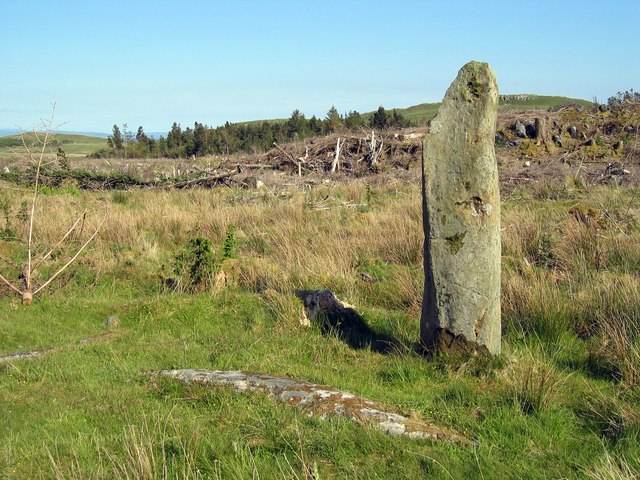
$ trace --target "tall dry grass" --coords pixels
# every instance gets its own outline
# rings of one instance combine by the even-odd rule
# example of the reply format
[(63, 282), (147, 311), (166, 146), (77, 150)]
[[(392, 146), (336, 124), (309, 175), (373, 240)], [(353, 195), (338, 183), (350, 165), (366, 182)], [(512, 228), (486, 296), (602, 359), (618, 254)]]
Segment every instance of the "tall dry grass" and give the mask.
[[(298, 288), (332, 288), (349, 297), (358, 297), (361, 284), (359, 270), (363, 259), (376, 259), (389, 264), (421, 267), (422, 233), (419, 194), (417, 189), (407, 186), (400, 196), (396, 187), (375, 192), (379, 200), (373, 208), (354, 208), (353, 204), (361, 204), (366, 195), (365, 185), (349, 185), (335, 189), (322, 187), (311, 194), (296, 189), (272, 191), (204, 190), (182, 191), (138, 191), (129, 193), (127, 202), (115, 200), (112, 194), (104, 193), (93, 194), (81, 192), (78, 196), (50, 195), (40, 198), (34, 231), (39, 243), (45, 245), (65, 231), (78, 205), (89, 209), (86, 230), (104, 220), (104, 224), (85, 258), (91, 259), (92, 266), (106, 273), (127, 262), (146, 266), (151, 270), (169, 262), (173, 254), (190, 239), (199, 236), (209, 237), (219, 250), (228, 231), (234, 230), (239, 243), (242, 283), (249, 288), (287, 290)], [(404, 274), (398, 274), (405, 293), (414, 297), (402, 301), (408, 304), (417, 302), (411, 280)], [(21, 199), (15, 196), (14, 203), (19, 204)]]
[(601, 189), (584, 192), (580, 201), (552, 202), (532, 202), (509, 209), (504, 216), (503, 253), (503, 311), (506, 328), (511, 329), (522, 335), (534, 334), (556, 341), (566, 332), (572, 332), (589, 342), (591, 364), (607, 371), (613, 378), (631, 385), (638, 385), (639, 356), (640, 294), (640, 232), (638, 221), (640, 213), (636, 190)]
[[(53, 194), (39, 197), (34, 236), (44, 246), (63, 235), (79, 208), (89, 209), (86, 233), (104, 219), (104, 225), (83, 260), (103, 275), (142, 271), (146, 277), (160, 273), (163, 264), (168, 270), (177, 251), (190, 239), (199, 236), (209, 237), (219, 254), (227, 232), (233, 229), (237, 242), (237, 281), (241, 287), (260, 292), (272, 289), (285, 295), (297, 288), (331, 288), (351, 303), (405, 310), (417, 318), (422, 298), (422, 255), (423, 241), (419, 184), (373, 185), (355, 182), (347, 185), (318, 187), (311, 190), (284, 187), (261, 190), (224, 189), (181, 191), (152, 190), (128, 192), (125, 200), (106, 193)], [(637, 190), (604, 187), (572, 194), (571, 198), (556, 200), (512, 200), (504, 205), (502, 218), (503, 270), (502, 294), (504, 329), (520, 336), (533, 335), (557, 341), (567, 330), (589, 340), (592, 357), (616, 366), (616, 378), (634, 385), (638, 383), (638, 337), (635, 326), (640, 325), (640, 214)], [(361, 275), (373, 264), (380, 277), (369, 283)], [(15, 254), (16, 245), (0, 241), (1, 252)], [(19, 192), (12, 195), (13, 204), (19, 206), (22, 199)]]

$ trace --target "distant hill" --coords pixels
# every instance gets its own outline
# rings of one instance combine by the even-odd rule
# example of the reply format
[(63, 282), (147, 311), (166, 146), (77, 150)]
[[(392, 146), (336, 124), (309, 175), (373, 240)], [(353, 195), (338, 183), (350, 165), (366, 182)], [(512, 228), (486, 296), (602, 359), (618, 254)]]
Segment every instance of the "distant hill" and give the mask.
[[(547, 109), (569, 104), (575, 104), (587, 107), (594, 104), (586, 100), (560, 96), (547, 96), (531, 94), (507, 94), (505, 95), (500, 95), (499, 111), (527, 110), (528, 109)], [(425, 103), (403, 108), (384, 107), (388, 112), (395, 110), (415, 124), (423, 124), (429, 121), (435, 117), (439, 109), (440, 103)], [(288, 119), (279, 118), (281, 119), (255, 120), (236, 123), (249, 124), (263, 122), (284, 122)], [(362, 113), (363, 117), (368, 120), (372, 117), (375, 111)]]
[[(82, 134), (60, 133), (55, 133), (51, 139), (50, 146), (56, 150), (60, 146), (69, 157), (83, 157), (90, 153), (107, 147), (106, 138)], [(0, 157), (6, 157), (23, 152), (22, 140), (19, 135), (13, 135), (0, 137)], [(25, 139), (27, 143), (35, 141), (33, 134), (25, 134)]]
[(11, 135), (15, 135), (19, 133), (20, 132), (16, 129), (0, 129), (0, 137), (10, 136)]
[[(547, 96), (528, 94), (519, 94), (515, 95), (500, 95), (499, 106), (499, 111), (511, 111), (533, 109), (547, 109), (569, 104), (575, 104), (587, 107), (592, 106), (593, 103), (585, 100), (559, 96)], [(418, 124), (424, 123), (434, 118), (439, 110), (440, 103), (426, 103), (404, 108), (396, 108), (397, 112), (401, 114), (411, 121)], [(365, 114), (369, 117), (373, 112)]]
[[(548, 96), (529, 94), (518, 94), (516, 95), (500, 95), (499, 110), (503, 112), (508, 111), (535, 109), (545, 109), (570, 104), (575, 104), (588, 107), (594, 104), (585, 100), (559, 96)], [(59, 132), (53, 135), (56, 146), (61, 146), (68, 156), (75, 157), (85, 156), (98, 150), (106, 147), (106, 133), (90, 132), (81, 133), (69, 132)], [(440, 103), (425, 103), (403, 108), (395, 109), (413, 123), (418, 124), (424, 124), (436, 116)], [(5, 157), (19, 151), (22, 145), (16, 129), (0, 129), (0, 157)], [(237, 123), (276, 122), (285, 122), (287, 119), (271, 119), (267, 120), (256, 120)], [(166, 133), (155, 132), (147, 135), (157, 138), (161, 135), (166, 136)], [(371, 117), (374, 111), (361, 114), (367, 119)], [(384, 107), (389, 112), (394, 108)]]
[[(68, 131), (60, 130), (55, 133), (59, 134), (78, 135), (94, 137), (105, 138), (105, 139), (110, 135), (102, 132), (86, 132)], [(8, 136), (20, 135), (20, 130), (13, 128), (0, 128), (0, 138)]]

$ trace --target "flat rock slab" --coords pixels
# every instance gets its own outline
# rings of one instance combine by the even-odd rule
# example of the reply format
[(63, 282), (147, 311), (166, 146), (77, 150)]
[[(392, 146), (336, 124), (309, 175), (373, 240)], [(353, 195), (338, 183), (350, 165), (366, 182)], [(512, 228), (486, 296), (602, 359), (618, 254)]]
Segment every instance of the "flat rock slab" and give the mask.
[(334, 415), (344, 416), (359, 424), (373, 426), (391, 435), (405, 436), (410, 438), (445, 441), (460, 444), (471, 443), (468, 439), (448, 428), (431, 424), (388, 411), (384, 406), (330, 386), (316, 384), (304, 381), (258, 374), (247, 373), (242, 371), (229, 371), (185, 369), (148, 372), (151, 376), (172, 378), (186, 384), (192, 383), (205, 385), (226, 386), (240, 392), (264, 392), (289, 405), (301, 407), (310, 414), (323, 418)]
[(56, 353), (62, 350), (63, 348), (76, 345), (86, 345), (105, 340), (114, 336), (116, 332), (105, 332), (100, 334), (99, 334), (82, 339), (73, 344), (62, 347), (56, 347), (34, 350), (13, 352), (8, 354), (0, 355), (0, 364), (12, 362), (18, 360), (22, 360), (34, 358)]
[(12, 361), (32, 358), (52, 353), (56, 349), (42, 349), (40, 350), (36, 350), (16, 352), (4, 355), (0, 355), (0, 364), (7, 363)]

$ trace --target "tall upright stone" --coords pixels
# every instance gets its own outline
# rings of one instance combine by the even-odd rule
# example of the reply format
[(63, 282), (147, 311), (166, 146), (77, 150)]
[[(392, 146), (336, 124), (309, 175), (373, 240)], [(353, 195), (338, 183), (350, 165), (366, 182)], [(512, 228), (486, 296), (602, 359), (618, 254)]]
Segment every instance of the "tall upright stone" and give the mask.
[(455, 353), (473, 352), (499, 354), (501, 345), (500, 290), (500, 202), (497, 165), (494, 146), (498, 97), (498, 90), (494, 73), (487, 63), (471, 62), (463, 67), (447, 91), (438, 113), (424, 142), (423, 159), (423, 224), (425, 236), (424, 259), (425, 281), (420, 334), (423, 346), (430, 350)]

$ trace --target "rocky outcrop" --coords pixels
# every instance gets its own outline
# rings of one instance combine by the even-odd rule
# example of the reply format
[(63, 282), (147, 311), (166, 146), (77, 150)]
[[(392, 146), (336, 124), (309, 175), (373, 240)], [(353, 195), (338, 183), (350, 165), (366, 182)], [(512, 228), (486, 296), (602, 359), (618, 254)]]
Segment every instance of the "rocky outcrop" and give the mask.
[(425, 239), (424, 263), (425, 284), (421, 323), (421, 342), (425, 348), (456, 353), (476, 351), (498, 354), (500, 350), (501, 321), (500, 316), (500, 203), (497, 166), (494, 148), (495, 129), (498, 103), (498, 91), (494, 73), (486, 63), (470, 62), (462, 68), (448, 90), (436, 118), (432, 121), (431, 132), (424, 140), (423, 169), (423, 219)]

